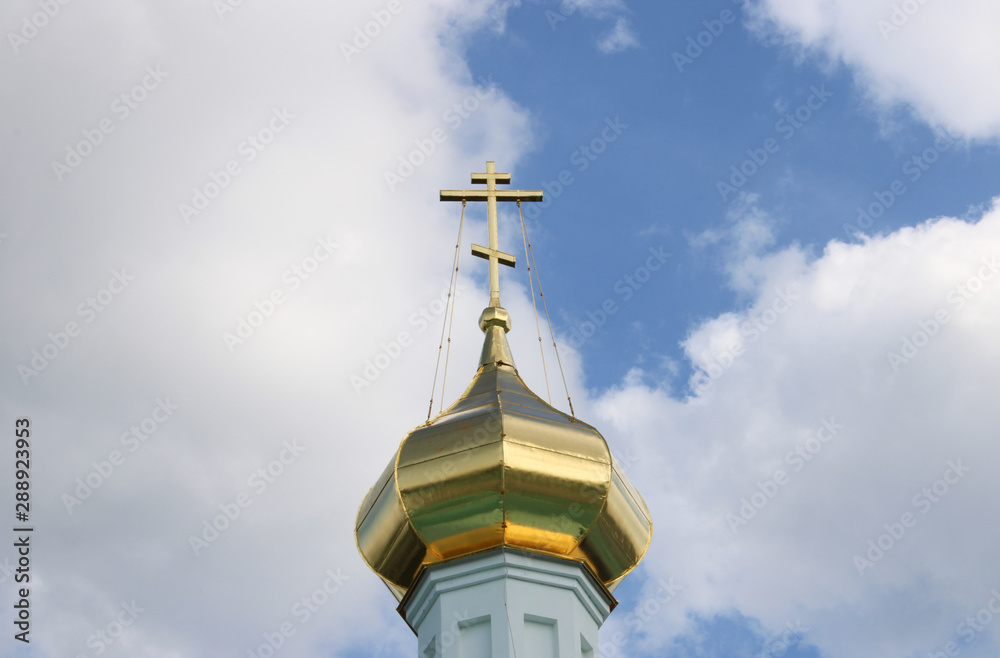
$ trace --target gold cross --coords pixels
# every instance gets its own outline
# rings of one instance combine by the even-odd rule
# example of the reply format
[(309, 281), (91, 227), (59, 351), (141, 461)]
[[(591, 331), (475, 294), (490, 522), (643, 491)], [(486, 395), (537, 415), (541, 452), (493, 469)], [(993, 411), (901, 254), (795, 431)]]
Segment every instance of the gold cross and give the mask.
[(490, 272), (490, 307), (499, 307), (499, 264), (503, 264), (511, 267), (515, 267), (515, 256), (499, 251), (496, 201), (520, 201), (541, 202), (543, 198), (543, 191), (497, 190), (495, 184), (510, 184), (510, 173), (496, 173), (494, 161), (488, 161), (486, 173), (471, 173), (472, 184), (486, 184), (486, 190), (440, 190), (440, 201), (487, 201), (488, 214), (489, 248), (473, 244), (472, 251), (473, 255), (489, 260)]

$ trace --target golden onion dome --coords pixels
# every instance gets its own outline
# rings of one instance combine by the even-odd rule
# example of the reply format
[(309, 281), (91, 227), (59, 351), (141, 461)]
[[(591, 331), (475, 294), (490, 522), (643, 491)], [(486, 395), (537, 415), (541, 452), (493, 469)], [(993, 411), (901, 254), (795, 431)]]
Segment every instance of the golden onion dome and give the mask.
[(517, 372), (505, 334), (511, 328), (506, 310), (494, 306), (484, 311), (479, 323), (486, 335), (478, 370), (467, 390), (446, 411), (411, 431), (402, 441), (398, 451), (359, 508), (355, 535), (362, 557), (401, 601), (428, 566), (503, 547), (581, 562), (609, 592), (639, 563), (651, 541), (652, 526), (646, 505), (613, 458), (605, 440), (595, 428), (552, 407), (529, 390)]

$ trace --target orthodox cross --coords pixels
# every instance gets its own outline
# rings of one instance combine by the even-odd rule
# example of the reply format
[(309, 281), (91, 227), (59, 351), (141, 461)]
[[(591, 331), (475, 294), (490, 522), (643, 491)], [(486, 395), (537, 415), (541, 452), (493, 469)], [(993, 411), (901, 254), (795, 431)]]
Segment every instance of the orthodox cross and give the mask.
[(541, 202), (543, 198), (543, 191), (497, 190), (495, 184), (510, 184), (510, 173), (496, 173), (494, 161), (487, 161), (485, 173), (471, 173), (472, 184), (486, 184), (486, 190), (440, 190), (440, 201), (486, 201), (488, 213), (489, 248), (472, 244), (472, 254), (488, 260), (490, 269), (490, 307), (499, 307), (499, 264), (515, 267), (515, 256), (499, 251), (498, 237), (496, 201), (518, 202), (522, 201)]

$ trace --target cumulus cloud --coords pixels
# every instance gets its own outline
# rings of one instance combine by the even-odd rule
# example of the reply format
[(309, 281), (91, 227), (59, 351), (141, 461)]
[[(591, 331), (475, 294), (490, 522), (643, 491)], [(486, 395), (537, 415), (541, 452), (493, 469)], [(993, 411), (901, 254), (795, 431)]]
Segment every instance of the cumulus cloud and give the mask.
[[(427, 190), (464, 184), (492, 158), (505, 170), (515, 169), (531, 135), (526, 114), (489, 80), (472, 79), (460, 48), (468, 32), (498, 27), (497, 2), (403, 3), (395, 15), (345, 3), (290, 6), (216, 3), (156, 4), (119, 0), (97, 8), (66, 5), (0, 66), (6, 145), (0, 163), (4, 217), (0, 247), (2, 290), (5, 418), (29, 416), (35, 426), (32, 520), (40, 531), (32, 568), (38, 656), (92, 655), (124, 603), (143, 610), (107, 650), (130, 656), (248, 655), (287, 622), (294, 632), (281, 649), (286, 655), (406, 655), (414, 642), (388, 594), (357, 554), (352, 531), (358, 505), (403, 436), (426, 415), (436, 336), (460, 208), (439, 205)], [(452, 363), (475, 364), (480, 345), (474, 321), (457, 330)], [(486, 295), (464, 273), (457, 317), (475, 318)], [(470, 210), (464, 241), (484, 240), (481, 216)], [(12, 491), (12, 470), (2, 470), (0, 488)], [(447, 395), (466, 382), (454, 374)], [(39, 7), (20, 2), (29, 18)]]
[[(502, 29), (502, 3), (450, 1), (412, 3), (381, 25), (367, 8), (346, 4), (198, 6), (117, 1), (84, 11), (70, 3), (0, 66), (7, 140), (0, 166), (5, 217), (0, 244), (1, 289), (4, 417), (30, 416), (36, 429), (33, 521), (44, 531), (33, 567), (40, 656), (92, 654), (101, 632), (129, 605), (138, 615), (110, 649), (132, 656), (247, 655), (288, 622), (287, 655), (408, 655), (414, 642), (381, 586), (359, 559), (352, 535), (357, 506), (403, 435), (425, 416), (434, 356), (440, 307), (457, 219), (425, 193), (439, 185), (460, 187), (489, 158), (511, 171), (532, 142), (527, 113), (487, 80), (473, 80), (460, 57), (463, 38), (478, 28)], [(795, 247), (769, 253), (773, 239), (767, 214), (750, 201), (703, 241), (705, 250), (727, 245), (733, 283), (749, 303), (693, 328), (684, 349), (696, 372), (686, 401), (645, 385), (637, 372), (604, 396), (578, 402), (582, 417), (604, 429), (650, 504), (658, 528), (645, 570), (652, 584), (673, 576), (683, 588), (661, 625), (644, 627), (653, 646), (685, 628), (684, 610), (712, 612), (736, 607), (773, 629), (800, 616), (810, 639), (834, 655), (864, 655), (875, 645), (889, 655), (940, 647), (1000, 582), (989, 523), (996, 494), (993, 394), (997, 389), (997, 279), (972, 288), (1000, 242), (996, 208), (974, 223), (944, 218), (856, 244), (831, 243), (818, 259)], [(870, 568), (859, 574), (853, 559), (907, 511), (919, 521)], [(954, 459), (973, 466), (925, 515), (911, 501), (922, 487), (936, 484)], [(480, 335), (473, 322), (457, 323), (452, 364), (476, 363)], [(729, 523), (781, 467), (789, 479), (744, 525)], [(463, 274), (455, 317), (475, 318), (486, 293)], [(842, 426), (799, 471), (785, 457), (813, 446), (825, 422)], [(533, 313), (520, 287), (506, 286), (505, 303), (524, 326)], [(563, 356), (574, 391), (584, 381), (580, 357), (568, 349)], [(620, 2), (588, 2), (579, 8), (618, 19)], [(534, 353), (530, 330), (510, 334), (516, 355)], [(483, 235), (482, 217), (471, 212), (462, 250)], [(470, 372), (456, 365), (444, 398), (454, 398)], [(911, 600), (938, 602), (912, 623)], [(520, 364), (528, 382), (542, 381), (527, 357)], [(11, 491), (11, 471), (2, 470), (0, 490)], [(222, 515), (217, 537), (206, 528)]]
[[(973, 220), (939, 218), (852, 245), (832, 240), (815, 259), (796, 246), (758, 255), (752, 296), (746, 307), (707, 320), (694, 329), (683, 346), (695, 371), (685, 400), (633, 378), (595, 400), (599, 425), (632, 459), (631, 475), (653, 511), (656, 535), (645, 567), (650, 577), (638, 603), (662, 597), (662, 583), (671, 577), (681, 589), (652, 623), (638, 624), (638, 638), (655, 654), (689, 627), (691, 613), (705, 617), (737, 611), (758, 619), (773, 633), (798, 623), (806, 630), (801, 639), (831, 656), (926, 655), (954, 641), (969, 655), (995, 655), (998, 648), (990, 627), (961, 625), (988, 605), (1000, 583), (994, 519), (1000, 479), (995, 399), (1000, 374), (1000, 204)], [(607, 631), (635, 632), (618, 618)]]
[(828, 60), (845, 64), (853, 71), (858, 84), (881, 111), (887, 112), (899, 107), (910, 108), (919, 119), (972, 139), (994, 139), (1000, 135), (1000, 88), (989, 83), (1000, 69), (1000, 42), (995, 37), (1000, 21), (1000, 5), (990, 0), (956, 0), (949, 2), (881, 0), (762, 0), (749, 9), (758, 32)]
[[(767, 248), (774, 244), (776, 221), (759, 205), (760, 195), (742, 192), (727, 211), (725, 224), (719, 227), (711, 227), (689, 238), (690, 245), (697, 249), (716, 254), (722, 261), (722, 267), (728, 276), (730, 286), (736, 291), (744, 293), (755, 289), (755, 279), (759, 271), (760, 263), (759, 255)], [(714, 252), (708, 251), (708, 247), (717, 247)]]
[(612, 30), (600, 38), (598, 42), (598, 49), (605, 54), (613, 54), (639, 45), (638, 38), (627, 19), (623, 17), (618, 17)]

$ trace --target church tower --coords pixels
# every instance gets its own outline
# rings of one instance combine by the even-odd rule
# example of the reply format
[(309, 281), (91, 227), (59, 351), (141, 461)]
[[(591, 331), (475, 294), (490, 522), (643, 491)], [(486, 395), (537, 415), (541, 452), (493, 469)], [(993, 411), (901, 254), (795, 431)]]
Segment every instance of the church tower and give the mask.
[(398, 610), (418, 638), (418, 658), (598, 658), (598, 630), (617, 603), (612, 591), (642, 558), (651, 541), (652, 525), (645, 503), (618, 466), (598, 430), (550, 406), (529, 390), (517, 372), (506, 337), (512, 323), (499, 298), (499, 264), (514, 266), (514, 256), (499, 251), (496, 206), (497, 201), (542, 201), (541, 191), (496, 190), (496, 184), (510, 184), (510, 174), (497, 173), (491, 160), (485, 173), (472, 173), (472, 184), (486, 184), (486, 189), (441, 191), (441, 201), (487, 201), (489, 248), (473, 245), (473, 253), (490, 261), (490, 302), (478, 320), (485, 337), (478, 369), (467, 389), (447, 410), (408, 433), (359, 509), (355, 535), (362, 556), (399, 601)]

